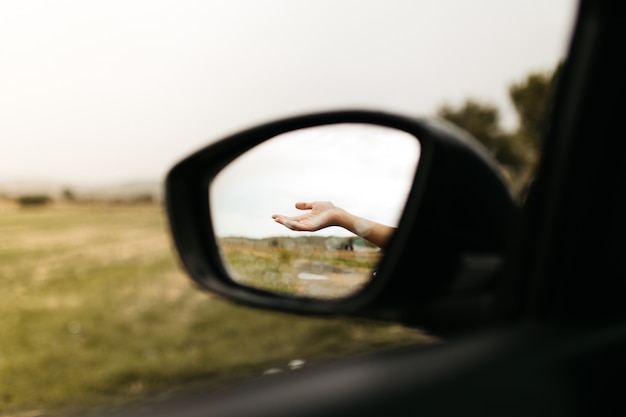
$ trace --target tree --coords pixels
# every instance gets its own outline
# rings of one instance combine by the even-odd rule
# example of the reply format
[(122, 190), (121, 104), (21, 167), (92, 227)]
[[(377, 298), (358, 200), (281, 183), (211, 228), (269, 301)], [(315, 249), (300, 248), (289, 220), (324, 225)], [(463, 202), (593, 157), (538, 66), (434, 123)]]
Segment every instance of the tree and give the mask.
[(47, 205), (52, 202), (52, 198), (46, 195), (35, 194), (37, 195), (25, 195), (21, 196), (16, 199), (17, 202), (20, 206), (25, 208), (30, 207), (42, 207)]
[(65, 187), (64, 189), (63, 187), (62, 193), (61, 193), (64, 200), (70, 202), (76, 201), (76, 196), (72, 189), (69, 187)]
[(466, 130), (482, 143), (501, 165), (505, 173), (510, 180), (515, 192), (521, 192), (534, 173), (541, 147), (541, 142), (544, 132), (553, 92), (562, 66), (558, 65), (554, 71), (534, 72), (522, 80), (509, 86), (509, 96), (518, 115), (518, 126), (512, 131), (505, 131), (500, 124), (500, 113), (497, 107), (488, 103), (482, 103), (472, 99), (467, 99), (463, 104), (456, 108), (446, 104), (439, 108), (437, 115)]
[(437, 115), (461, 127), (481, 142), (501, 165), (507, 177), (514, 183), (529, 162), (529, 155), (522, 143), (511, 138), (510, 134), (504, 131), (500, 123), (500, 113), (497, 107), (484, 103), (480, 103), (469, 98), (458, 109), (446, 104), (438, 110)]
[(515, 134), (520, 137), (538, 154), (540, 151), (542, 138), (546, 128), (547, 116), (551, 108), (550, 106), (557, 79), (561, 71), (561, 64), (554, 71), (546, 72), (538, 72), (532, 73), (525, 79), (517, 83), (513, 83), (509, 88), (509, 96), (519, 117), (519, 126)]

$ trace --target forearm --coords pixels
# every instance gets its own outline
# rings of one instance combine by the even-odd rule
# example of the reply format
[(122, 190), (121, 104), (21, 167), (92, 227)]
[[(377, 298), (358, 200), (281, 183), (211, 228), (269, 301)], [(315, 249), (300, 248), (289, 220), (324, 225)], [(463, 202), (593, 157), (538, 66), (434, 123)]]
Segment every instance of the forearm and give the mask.
[(381, 248), (385, 248), (390, 238), (395, 231), (395, 228), (362, 218), (345, 211), (342, 208), (337, 218), (338, 225)]

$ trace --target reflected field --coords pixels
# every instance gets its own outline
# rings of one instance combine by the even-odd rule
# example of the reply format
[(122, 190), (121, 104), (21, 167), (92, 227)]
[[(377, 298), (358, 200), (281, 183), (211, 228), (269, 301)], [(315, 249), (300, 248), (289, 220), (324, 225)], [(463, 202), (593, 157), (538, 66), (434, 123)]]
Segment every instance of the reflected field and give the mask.
[(228, 238), (220, 238), (220, 247), (230, 273), (234, 280), (240, 284), (275, 293), (321, 299), (333, 299), (349, 297), (369, 282), (383, 252), (359, 239), (349, 238), (308, 236), (299, 238), (283, 237), (275, 237), (262, 239)]

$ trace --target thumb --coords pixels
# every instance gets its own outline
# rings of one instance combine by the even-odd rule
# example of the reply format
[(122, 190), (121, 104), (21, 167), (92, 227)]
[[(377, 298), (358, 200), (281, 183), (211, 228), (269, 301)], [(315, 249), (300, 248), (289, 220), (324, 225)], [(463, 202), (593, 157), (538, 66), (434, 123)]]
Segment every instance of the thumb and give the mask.
[(295, 205), (296, 208), (302, 210), (309, 210), (313, 208), (313, 203), (307, 202), (297, 202)]

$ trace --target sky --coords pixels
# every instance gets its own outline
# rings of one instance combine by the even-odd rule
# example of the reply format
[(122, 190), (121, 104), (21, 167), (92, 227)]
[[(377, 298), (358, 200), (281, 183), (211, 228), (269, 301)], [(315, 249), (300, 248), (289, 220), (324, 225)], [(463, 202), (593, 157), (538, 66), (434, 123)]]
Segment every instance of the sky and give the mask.
[(504, 124), (512, 127), (515, 122), (507, 94), (507, 86), (534, 71), (552, 70), (567, 51), (577, 4), (570, 0), (444, 0), (430, 1), (408, 0), (266, 0), (195, 1), (191, 0), (3, 0), (0, 4), (0, 181), (43, 179), (73, 185), (136, 181), (162, 181), (170, 167), (188, 154), (224, 136), (272, 119), (324, 110), (359, 108), (419, 116), (432, 115), (443, 103), (458, 104), (470, 97), (496, 104), (503, 109)]
[[(242, 236), (258, 238), (280, 235), (297, 235), (303, 232), (293, 232), (270, 220), (271, 213), (295, 216), (304, 213), (295, 208), (295, 202), (328, 201), (366, 219), (393, 226), (398, 224), (419, 164), (421, 147), (417, 137), (402, 131), (380, 126), (357, 124), (339, 124), (302, 129), (277, 136), (241, 156), (219, 173), (211, 185), (209, 198), (215, 232), (219, 236)], [(349, 232), (337, 226), (323, 231), (324, 235), (349, 236)]]

